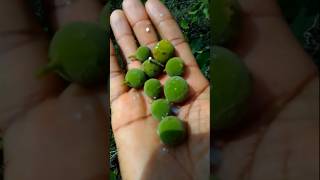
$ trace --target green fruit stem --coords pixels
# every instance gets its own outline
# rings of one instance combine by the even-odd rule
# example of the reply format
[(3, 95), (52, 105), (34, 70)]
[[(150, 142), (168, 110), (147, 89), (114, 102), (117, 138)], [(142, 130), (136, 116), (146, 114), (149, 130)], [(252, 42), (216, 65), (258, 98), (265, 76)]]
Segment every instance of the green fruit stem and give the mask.
[(132, 55), (128, 57), (129, 59), (133, 60), (137, 60), (136, 56), (134, 55)]
[(158, 65), (159, 66), (163, 68), (164, 68), (164, 65), (153, 59), (150, 59), (151, 62)]

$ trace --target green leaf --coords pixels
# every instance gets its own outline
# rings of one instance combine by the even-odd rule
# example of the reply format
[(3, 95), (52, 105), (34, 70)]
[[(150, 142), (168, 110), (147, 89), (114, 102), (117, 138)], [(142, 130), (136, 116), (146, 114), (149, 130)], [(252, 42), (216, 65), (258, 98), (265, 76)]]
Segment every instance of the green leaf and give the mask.
[(110, 171), (110, 180), (117, 180), (116, 175), (113, 171)]
[(182, 29), (187, 30), (189, 27), (188, 23), (184, 18), (180, 23), (180, 25)]

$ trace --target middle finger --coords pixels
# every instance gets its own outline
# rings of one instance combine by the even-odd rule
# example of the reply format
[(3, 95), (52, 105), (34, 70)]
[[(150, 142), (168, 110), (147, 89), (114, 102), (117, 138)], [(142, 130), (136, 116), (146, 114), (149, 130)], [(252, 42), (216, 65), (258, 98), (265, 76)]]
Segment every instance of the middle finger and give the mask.
[(134, 32), (136, 37), (141, 45), (144, 45), (150, 47), (148, 48), (152, 48), (157, 42), (158, 41), (157, 34), (148, 16), (144, 6), (140, 0), (124, 0), (122, 6), (125, 14)]

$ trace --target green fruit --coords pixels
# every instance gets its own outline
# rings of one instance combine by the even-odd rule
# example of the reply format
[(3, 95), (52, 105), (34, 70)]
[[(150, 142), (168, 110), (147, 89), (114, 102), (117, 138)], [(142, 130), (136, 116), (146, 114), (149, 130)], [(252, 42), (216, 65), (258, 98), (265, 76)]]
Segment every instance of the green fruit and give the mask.
[(169, 60), (166, 65), (165, 68), (166, 73), (170, 76), (181, 76), (183, 74), (184, 70), (184, 64), (182, 59), (178, 57), (176, 57), (169, 59)]
[(210, 72), (211, 80), (213, 85), (211, 89), (211, 104), (215, 104), (211, 108), (211, 112), (214, 112), (211, 117), (211, 125), (214, 130), (221, 130), (235, 126), (243, 117), (246, 112), (248, 105), (248, 99), (251, 94), (252, 86), (250, 75), (244, 63), (240, 60), (238, 56), (229, 50), (222, 47), (215, 46), (213, 49), (213, 57), (211, 67), (214, 70)]
[(172, 146), (181, 144), (185, 139), (186, 137), (186, 128), (183, 122), (178, 118), (174, 116), (167, 116), (169, 117), (165, 117), (159, 124), (157, 128), (157, 132), (160, 138), (160, 139), (164, 144)]
[(241, 23), (241, 18), (239, 5), (237, 0), (216, 0), (212, 1), (209, 9), (211, 10), (210, 14), (212, 14), (212, 17), (216, 17), (211, 19), (212, 23), (211, 22), (212, 28), (211, 28), (213, 35), (213, 43), (219, 45), (224, 45), (228, 43), (235, 38), (240, 29)]
[(146, 76), (144, 72), (142, 70), (138, 69), (129, 69), (125, 77), (125, 82), (129, 87), (136, 88), (141, 88), (144, 84), (144, 83), (146, 80)]
[(141, 62), (143, 62), (149, 58), (151, 54), (151, 52), (149, 48), (145, 46), (140, 46), (137, 50), (135, 54), (135, 55), (129, 57), (132, 58), (133, 58)]
[(144, 85), (144, 91), (147, 96), (153, 99), (156, 99), (160, 97), (162, 91), (162, 87), (160, 81), (156, 79), (150, 79), (146, 81)]
[(175, 103), (179, 103), (184, 101), (187, 97), (189, 91), (189, 87), (187, 83), (183, 78), (178, 76), (176, 76), (169, 78), (165, 83), (164, 88), (164, 92), (166, 99), (170, 102)]
[(163, 99), (159, 99), (154, 101), (153, 101), (151, 105), (151, 110), (152, 116), (156, 119), (160, 121), (165, 117), (169, 115), (171, 111), (170, 103), (167, 100)]
[(159, 62), (163, 64), (165, 64), (166, 63), (168, 59), (172, 57), (174, 52), (174, 47), (171, 43), (170, 41), (166, 40), (161, 40), (161, 41), (156, 44), (156, 45), (152, 50), (153, 57)]
[(49, 52), (49, 57), (50, 61), (48, 65), (38, 71), (38, 76), (44, 75), (50, 72), (56, 72), (67, 81), (88, 84), (95, 83), (105, 78), (106, 78), (107, 65), (108, 49), (107, 51), (108, 43), (108, 39), (107, 34), (102, 27), (93, 23), (75, 22), (66, 25), (55, 34), (51, 42)]
[(161, 74), (162, 73), (162, 69), (161, 66), (160, 66), (152, 60), (146, 60), (142, 65), (143, 71), (150, 77), (155, 77)]

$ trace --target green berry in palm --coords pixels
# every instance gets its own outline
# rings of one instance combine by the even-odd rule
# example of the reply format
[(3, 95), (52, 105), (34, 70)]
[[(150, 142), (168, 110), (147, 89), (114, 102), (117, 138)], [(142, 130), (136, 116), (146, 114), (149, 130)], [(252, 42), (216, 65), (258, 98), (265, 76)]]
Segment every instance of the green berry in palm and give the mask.
[(157, 128), (157, 132), (159, 136), (162, 143), (166, 145), (173, 146), (179, 145), (179, 144), (183, 143), (186, 138), (187, 130), (186, 132), (186, 127), (183, 121), (182, 121), (178, 118), (175, 116), (167, 116), (160, 122)]
[(162, 41), (158, 42), (152, 50), (152, 54), (155, 59), (156, 60), (161, 63), (164, 64), (166, 63), (168, 59), (172, 57), (174, 53), (174, 47), (171, 43), (170, 41), (166, 40), (160, 40)]
[(96, 83), (106, 78), (107, 63), (106, 58), (108, 54), (107, 48), (108, 46), (108, 39), (107, 34), (102, 27), (93, 23), (75, 22), (66, 25), (55, 34), (51, 42), (49, 50), (49, 57), (50, 61), (48, 65), (38, 71), (38, 75), (42, 76), (50, 72), (56, 72), (67, 81), (85, 84), (89, 84)]
[(140, 46), (137, 50), (135, 54), (136, 55), (130, 56), (133, 58), (141, 62), (143, 62), (149, 58), (151, 54), (151, 52), (149, 48), (145, 46)]
[(163, 99), (160, 99), (153, 101), (151, 105), (151, 113), (153, 117), (154, 118), (160, 121), (165, 117), (169, 115), (170, 115), (171, 109), (170, 103), (167, 100)]
[(165, 68), (166, 73), (170, 76), (181, 76), (183, 74), (184, 70), (184, 64), (182, 59), (178, 57), (176, 57), (169, 59), (169, 60), (166, 65)]
[(144, 85), (144, 91), (147, 96), (153, 99), (156, 99), (160, 97), (162, 91), (162, 87), (160, 81), (156, 79), (150, 79), (146, 81)]
[(142, 70), (138, 69), (130, 69), (126, 74), (125, 79), (125, 83), (130, 87), (135, 88), (139, 88), (143, 87), (144, 84), (146, 80), (147, 79), (145, 74)]
[(146, 60), (142, 65), (143, 70), (146, 74), (147, 75), (152, 78), (152, 77), (156, 77), (162, 73), (162, 67), (152, 60), (150, 59), (151, 60)]
[(189, 88), (188, 84), (182, 77), (178, 76), (173, 76), (175, 77), (170, 77), (165, 83), (164, 88), (164, 92), (166, 99), (170, 102), (174, 103), (178, 103), (182, 102), (187, 98), (189, 90)]

